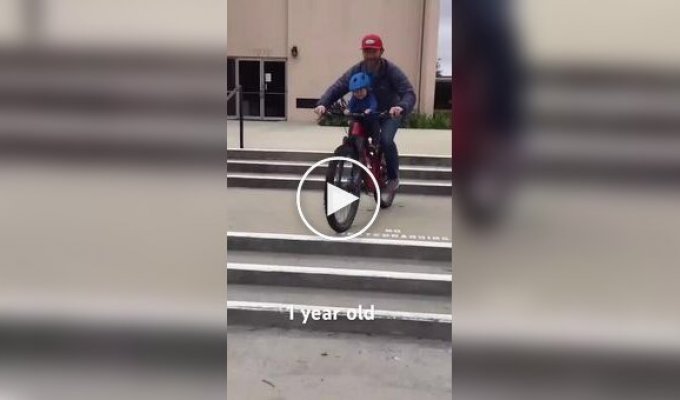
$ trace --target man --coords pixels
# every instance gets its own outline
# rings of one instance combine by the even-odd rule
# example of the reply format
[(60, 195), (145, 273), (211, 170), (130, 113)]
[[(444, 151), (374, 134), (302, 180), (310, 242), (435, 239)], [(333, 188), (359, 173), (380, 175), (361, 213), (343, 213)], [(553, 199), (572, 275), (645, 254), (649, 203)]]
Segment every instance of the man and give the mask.
[(398, 152), (394, 139), (402, 118), (413, 110), (416, 101), (416, 97), (413, 87), (402, 70), (393, 63), (382, 57), (384, 50), (382, 39), (377, 34), (368, 34), (362, 38), (361, 46), (363, 60), (353, 66), (342, 75), (333, 85), (329, 87), (320, 99), (314, 111), (319, 115), (323, 115), (330, 106), (349, 91), (349, 80), (355, 74), (361, 72), (369, 74), (372, 79), (373, 92), (377, 99), (379, 112), (389, 109), (390, 118), (381, 122), (381, 143), (385, 156), (388, 181), (386, 187), (387, 193), (393, 195), (399, 186), (399, 159)]
[(453, 74), (456, 78), (453, 100), (455, 107), (452, 118), (457, 121), (453, 139), (454, 204), (461, 213), (462, 221), (475, 228), (490, 228), (501, 222), (509, 208), (519, 176), (519, 162), (522, 134), (524, 72), (517, 48), (517, 41), (510, 8), (513, 3), (502, 0), (460, 0), (454, 3), (453, 22), (454, 33)]

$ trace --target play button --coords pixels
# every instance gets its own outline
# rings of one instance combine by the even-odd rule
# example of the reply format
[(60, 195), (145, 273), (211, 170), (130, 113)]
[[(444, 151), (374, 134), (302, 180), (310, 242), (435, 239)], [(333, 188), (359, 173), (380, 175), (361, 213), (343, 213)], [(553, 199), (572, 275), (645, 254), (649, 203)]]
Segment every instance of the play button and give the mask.
[[(359, 224), (355, 223), (347, 233), (329, 235), (325, 234), (311, 224), (309, 220), (315, 221), (318, 225), (320, 216), (324, 224), (328, 223), (326, 219), (346, 207), (356, 202), (367, 201), (374, 202), (373, 196), (362, 201), (359, 197), (340, 188), (324, 180), (320, 182), (318, 176), (310, 179), (312, 186), (307, 186), (314, 189), (307, 192), (312, 194), (313, 199), (315, 191), (321, 195), (310, 203), (313, 208), (310, 212), (310, 219), (306, 217), (302, 210), (301, 201), (303, 185), (313, 171), (317, 168), (328, 165), (332, 161), (342, 161), (354, 164), (365, 172), (364, 179), (370, 179), (377, 190), (377, 198), (381, 198), (378, 182), (370, 170), (364, 165), (356, 160), (340, 156), (333, 156), (319, 161), (310, 167), (303, 175), (298, 185), (296, 196), (296, 202), (297, 210), (302, 221), (309, 230), (318, 236), (326, 240), (335, 241), (351, 240), (365, 233), (376, 220), (380, 207), (373, 202), (373, 211), (369, 223)], [(329, 226), (324, 227), (318, 226), (323, 230), (331, 230)], [(316, 184), (323, 184), (323, 186), (316, 186)], [(326, 190), (317, 190), (322, 188)]]
[(328, 199), (327, 204), (326, 215), (329, 216), (351, 204), (360, 198), (335, 186), (329, 183), (326, 183), (326, 194)]

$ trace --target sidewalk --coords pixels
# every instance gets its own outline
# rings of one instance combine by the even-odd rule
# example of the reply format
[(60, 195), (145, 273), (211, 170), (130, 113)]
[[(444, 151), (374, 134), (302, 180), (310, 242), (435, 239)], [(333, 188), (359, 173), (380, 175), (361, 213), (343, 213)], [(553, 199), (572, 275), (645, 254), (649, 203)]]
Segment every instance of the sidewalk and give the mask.
[[(310, 122), (266, 121), (254, 121), (244, 120), (244, 140), (246, 149), (275, 149), (309, 151), (333, 151), (341, 142), (345, 131), (345, 127), (323, 127)], [(417, 154), (439, 156), (451, 156), (451, 130), (415, 129), (400, 129), (395, 139), (399, 149), (400, 154)], [(239, 148), (239, 120), (227, 120), (227, 142), (229, 148)]]
[(230, 325), (228, 329), (228, 370), (227, 377), (228, 397), (239, 399), (296, 399), (303, 400), (320, 399), (329, 400), (352, 399), (394, 400), (403, 399), (436, 400), (450, 399), (452, 394), (451, 379), (452, 368), (450, 343), (424, 340), (416, 341), (390, 337), (372, 337), (363, 335), (257, 329), (239, 327)]

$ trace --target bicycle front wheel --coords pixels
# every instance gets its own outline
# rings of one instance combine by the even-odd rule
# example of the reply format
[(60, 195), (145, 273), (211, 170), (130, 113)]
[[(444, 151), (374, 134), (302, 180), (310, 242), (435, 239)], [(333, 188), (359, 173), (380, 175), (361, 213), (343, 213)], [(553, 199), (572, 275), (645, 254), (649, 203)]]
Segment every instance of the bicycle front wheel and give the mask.
[[(348, 161), (338, 160), (330, 161), (326, 174), (326, 182), (354, 195), (360, 197), (362, 177), (362, 169), (355, 164)], [(352, 225), (358, 211), (359, 201), (354, 201), (353, 203), (331, 214), (326, 216), (327, 221), (333, 230), (340, 233), (347, 231)], [(352, 145), (348, 144), (344, 144), (336, 149), (334, 155), (349, 158), (354, 160), (358, 160), (358, 154)], [(324, 210), (328, 210), (328, 191), (324, 189)]]

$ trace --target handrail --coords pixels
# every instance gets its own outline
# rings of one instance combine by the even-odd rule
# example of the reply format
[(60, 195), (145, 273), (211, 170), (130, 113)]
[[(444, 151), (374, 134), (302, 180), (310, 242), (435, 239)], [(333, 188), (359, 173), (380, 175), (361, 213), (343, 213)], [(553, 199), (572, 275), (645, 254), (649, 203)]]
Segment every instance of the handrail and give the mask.
[(242, 86), (238, 85), (235, 89), (230, 92), (227, 92), (227, 102), (236, 94), (238, 94), (238, 98), (239, 120), (239, 146), (242, 150), (244, 147), (244, 142), (243, 121), (243, 117), (242, 90)]
[(228, 90), (227, 95), (227, 96), (226, 100), (228, 101), (236, 94), (241, 90), (241, 86), (239, 86), (230, 92)]

